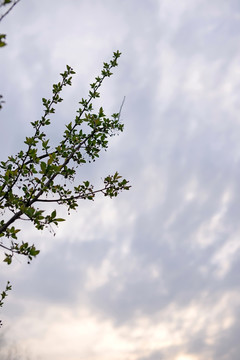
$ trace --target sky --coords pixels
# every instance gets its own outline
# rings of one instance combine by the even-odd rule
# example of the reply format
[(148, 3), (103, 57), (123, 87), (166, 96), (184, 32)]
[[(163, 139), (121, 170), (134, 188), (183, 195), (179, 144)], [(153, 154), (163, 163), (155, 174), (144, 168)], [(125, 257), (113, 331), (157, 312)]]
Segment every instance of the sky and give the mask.
[(56, 229), (56, 236), (46, 231), (38, 232), (30, 225), (24, 224), (20, 239), (34, 243), (42, 252), (29, 266), (21, 256), (10, 266), (0, 263), (0, 277), (1, 291), (8, 279), (13, 287), (1, 312), (4, 325), (1, 331), (0, 343), (2, 354), (10, 347), (17, 349), (24, 359), (43, 360), (239, 360), (240, 306), (240, 113), (240, 5), (238, 0), (147, 0), (100, 0), (38, 1), (22, 0), (1, 23), (1, 32), (7, 34), (8, 45), (1, 50), (1, 91), (6, 102), (0, 114), (1, 128), (1, 160), (23, 148), (24, 137), (31, 134), (30, 122), (42, 116), (41, 98), (50, 96), (52, 84), (59, 81), (59, 75), (68, 63), (76, 71), (72, 87), (64, 91), (64, 99), (53, 118), (53, 126), (50, 132), (51, 140), (58, 142), (65, 124), (73, 119), (80, 99), (88, 94), (88, 86), (101, 71), (102, 63), (110, 59), (114, 50), (122, 51), (118, 67), (102, 87), (101, 98), (96, 107), (103, 106), (108, 114), (118, 111), (125, 95), (126, 99), (121, 116), (125, 126), (122, 134), (111, 139), (109, 148), (92, 166), (82, 167), (80, 176), (99, 185), (103, 177), (116, 171), (129, 180), (132, 188), (112, 200), (100, 196), (93, 202), (80, 201), (78, 209), (69, 216), (66, 209), (60, 209), (58, 213), (68, 219)]

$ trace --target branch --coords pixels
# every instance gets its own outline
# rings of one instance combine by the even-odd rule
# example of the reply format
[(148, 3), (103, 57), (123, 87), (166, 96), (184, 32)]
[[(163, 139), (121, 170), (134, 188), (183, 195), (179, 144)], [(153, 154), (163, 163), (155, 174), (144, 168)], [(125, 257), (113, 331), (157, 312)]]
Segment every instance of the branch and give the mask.
[[(24, 166), (25, 165), (33, 162), (33, 160), (26, 161), (29, 155), (29, 153), (32, 147), (32, 144), (31, 144), (27, 146), (29, 147), (28, 148), (24, 157), (23, 157), (21, 165), (19, 165), (18, 169), (18, 173), (15, 179), (11, 185), (12, 186), (9, 186), (7, 190), (0, 200), (0, 202), (7, 198), (8, 195), (13, 188), (17, 182), (21, 174), (22, 170)], [(42, 125), (41, 121), (38, 126), (37, 128), (36, 126), (34, 137), (33, 135), (34, 140), (37, 136)], [(56, 94), (55, 93), (49, 105), (49, 109), (51, 109), (52, 106), (55, 102), (56, 98)], [(61, 84), (61, 89), (63, 88), (66, 79), (63, 77)], [(45, 111), (45, 113), (43, 117), (45, 119), (48, 114), (49, 116), (49, 113)], [(45, 157), (49, 155), (47, 154), (45, 154), (40, 157), (40, 158), (44, 158)], [(2, 189), (3, 191), (5, 187), (7, 185), (5, 184)], [(19, 1), (21, 0), (17, 0)]]
[[(9, 13), (20, 0), (16, 0), (12, 5), (5, 13), (0, 16), (0, 23), (4, 17)], [(5, 4), (0, 4), (3, 5), (7, 5)]]
[[(51, 185), (56, 177), (61, 174), (62, 171), (74, 157), (74, 156), (80, 149), (84, 145), (92, 138), (99, 129), (95, 126), (90, 133), (90, 134), (85, 137), (83, 141), (76, 145), (69, 148), (70, 152), (68, 156), (62, 159), (63, 163), (59, 167), (57, 171), (48, 177), (47, 171), (43, 173), (43, 177), (47, 177), (44, 183), (41, 183), (41, 188), (37, 189), (35, 188), (30, 197), (26, 200), (21, 203), (27, 208), (32, 206), (35, 202), (39, 201), (43, 201), (45, 200), (40, 198), (46, 191)], [(114, 53), (115, 60), (111, 62), (111, 66), (105, 70), (102, 71), (102, 78), (96, 78), (97, 82), (95, 84), (91, 84), (93, 91), (89, 91), (89, 99), (83, 104), (83, 108), (78, 111), (79, 115), (75, 118), (75, 123), (71, 130), (72, 131), (80, 124), (79, 122), (84, 112), (91, 110), (89, 104), (93, 98), (97, 97), (97, 91), (105, 78), (111, 75), (110, 71), (112, 67), (116, 66), (116, 60), (120, 53)], [(22, 163), (18, 169), (18, 173), (16, 177), (4, 195), (3, 194), (2, 200), (7, 197), (12, 188), (13, 188), (18, 180), (24, 165), (30, 161), (27, 160), (32, 144), (30, 144), (25, 155), (22, 160)], [(0, 234), (4, 232), (14, 221), (20, 218), (23, 213), (24, 215), (24, 209), (21, 209), (14, 214), (9, 220), (0, 227)], [(45, 112), (44, 117), (50, 113), (51, 106), (52, 106), (56, 99), (54, 95), (51, 101), (50, 99), (48, 105)], [(107, 194), (108, 190), (112, 188), (105, 184), (105, 188), (89, 193), (88, 196), (93, 195), (98, 192), (103, 192)], [(40, 128), (44, 124), (40, 122), (35, 128), (35, 134), (33, 138), (36, 138)], [(59, 202), (63, 199), (50, 199), (49, 202)], [(50, 155), (48, 154), (44, 154), (39, 157), (44, 158)], [(120, 114), (124, 103), (125, 96), (122, 103), (120, 110)], [(60, 144), (65, 144), (68, 138), (66, 138)], [(64, 84), (64, 78), (60, 87), (61, 89)], [(69, 67), (68, 71), (70, 71), (68, 75), (72, 74), (70, 67)], [(69, 79), (66, 78), (66, 84), (69, 84)], [(80, 194), (75, 197), (77, 199), (81, 198)], [(59, 152), (56, 150), (51, 153), (53, 154)], [(57, 96), (60, 91), (58, 91), (54, 94)], [(74, 197), (70, 198), (74, 200)], [(105, 62), (104, 64), (106, 69)], [(66, 197), (66, 201), (68, 200)]]
[(7, 247), (2, 244), (0, 244), (0, 248), (1, 247), (9, 251), (12, 251), (12, 249)]
[[(40, 191), (35, 195), (33, 199), (30, 199), (25, 203), (26, 207), (30, 206), (37, 201), (38, 201), (39, 197), (45, 192), (44, 188), (48, 188), (51, 183), (60, 173), (61, 172), (56, 172), (51, 176)], [(64, 166), (66, 166), (72, 158), (73, 156), (88, 139), (92, 136), (93, 136), (96, 130), (94, 129), (89, 136), (84, 139), (77, 147), (73, 149), (72, 153), (67, 157), (61, 167), (64, 168)], [(20, 217), (23, 213), (20, 209), (13, 217), (9, 219), (9, 221), (5, 223), (1, 228), (0, 226), (0, 233), (4, 232), (13, 222), (20, 218)], [(3, 199), (5, 197), (4, 195)]]
[(35, 202), (55, 202), (59, 203), (60, 202), (64, 202), (69, 200), (73, 200), (84, 199), (91, 195), (95, 195), (96, 193), (103, 192), (108, 188), (106, 187), (104, 187), (104, 188), (92, 191), (93, 192), (89, 192), (84, 195), (85, 194), (81, 194), (74, 196), (72, 196), (67, 198), (49, 199), (39, 199)]
[[(39, 156), (37, 157), (40, 161), (41, 160), (45, 158), (56, 153), (56, 151), (53, 151)], [(33, 159), (28, 160), (26, 163), (25, 161), (25, 165), (27, 165), (33, 163)]]
[(118, 120), (120, 121), (121, 114), (123, 106), (125, 102), (126, 97), (124, 96), (122, 103), (120, 107), (120, 109), (118, 115)]
[[(85, 111), (86, 112), (88, 110), (88, 106), (94, 98), (94, 96), (93, 95), (89, 95), (89, 98), (84, 107), (79, 113), (80, 114), (76, 117), (74, 126), (72, 127), (71, 132), (78, 126), (78, 122), (81, 118)], [(94, 88), (93, 89), (94, 93), (97, 93), (97, 91), (101, 86), (106, 77), (110, 77), (109, 76), (107, 73), (103, 75), (102, 76), (98, 82), (98, 85)], [(111, 65), (109, 68), (109, 72), (111, 75), (110, 71), (112, 68), (116, 66), (117, 65), (112, 64)], [(63, 142), (63, 144), (65, 144), (67, 140), (66, 138)], [(121, 106), (120, 111), (121, 111), (124, 101), (123, 102)], [(117, 56), (115, 60), (116, 62), (117, 58)], [(115, 54), (114, 52), (114, 56), (116, 56)], [(125, 96), (124, 99), (125, 101)]]
[[(44, 189), (49, 187), (51, 183), (60, 173), (61, 172), (56, 172), (50, 177), (41, 190), (35, 195), (33, 199), (29, 199), (25, 204), (26, 208), (30, 206), (37, 201), (38, 201), (39, 197), (46, 191)], [(72, 158), (73, 156), (88, 139), (92, 136), (93, 136), (96, 130), (94, 129), (89, 136), (84, 139), (72, 152), (65, 160), (61, 167), (64, 168), (69, 162)], [(4, 232), (13, 222), (20, 218), (20, 217), (23, 213), (20, 209), (13, 217), (9, 219), (9, 221), (5, 223), (1, 228), (0, 226), (0, 233)]]
[(4, 232), (8, 227), (10, 225), (21, 216), (23, 212), (20, 209), (13, 217), (0, 228), (0, 234)]

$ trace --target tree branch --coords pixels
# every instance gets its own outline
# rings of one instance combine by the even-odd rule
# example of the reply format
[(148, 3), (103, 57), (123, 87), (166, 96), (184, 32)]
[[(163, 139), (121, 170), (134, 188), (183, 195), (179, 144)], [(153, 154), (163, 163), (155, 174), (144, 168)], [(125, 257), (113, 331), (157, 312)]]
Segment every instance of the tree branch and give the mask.
[(118, 115), (118, 120), (120, 120), (122, 109), (125, 102), (126, 97), (124, 96), (122, 103), (120, 107), (120, 109)]
[(9, 13), (20, 0), (16, 0), (12, 5), (5, 13), (0, 16), (0, 23), (4, 17), (8, 14), (9, 14)]
[(91, 192), (86, 193), (85, 195), (81, 194), (74, 196), (69, 197), (67, 198), (49, 199), (39, 199), (35, 201), (37, 202), (57, 202), (57, 203), (75, 199), (84, 199), (91, 195), (95, 195), (96, 193), (103, 192), (108, 188), (106, 187), (104, 187), (104, 188), (96, 190), (95, 190)]

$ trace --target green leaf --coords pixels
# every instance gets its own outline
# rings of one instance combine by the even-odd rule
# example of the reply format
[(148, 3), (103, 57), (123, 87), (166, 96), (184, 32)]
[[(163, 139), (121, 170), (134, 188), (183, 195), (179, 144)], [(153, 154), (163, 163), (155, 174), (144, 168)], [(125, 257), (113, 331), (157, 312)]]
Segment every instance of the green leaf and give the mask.
[(47, 166), (45, 162), (41, 162), (40, 165), (42, 173), (45, 173), (46, 169), (46, 165)]
[(6, 40), (6, 34), (0, 34), (0, 47), (2, 47), (6, 46), (5, 38)]
[(7, 263), (9, 266), (12, 262), (12, 255), (6, 254), (5, 252), (5, 256), (6, 256), (4, 260), (3, 261)]

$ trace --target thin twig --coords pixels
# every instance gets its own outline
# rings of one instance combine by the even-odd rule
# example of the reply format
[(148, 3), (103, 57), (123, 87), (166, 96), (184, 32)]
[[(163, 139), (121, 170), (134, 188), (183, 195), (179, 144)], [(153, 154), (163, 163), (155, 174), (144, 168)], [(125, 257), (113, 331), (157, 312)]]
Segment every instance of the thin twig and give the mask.
[(12, 5), (5, 13), (0, 16), (0, 21), (2, 21), (2, 20), (13, 8), (20, 0), (16, 0)]
[(122, 103), (120, 107), (120, 109), (118, 115), (118, 120), (120, 120), (122, 110), (125, 100), (126, 97), (124, 96)]

